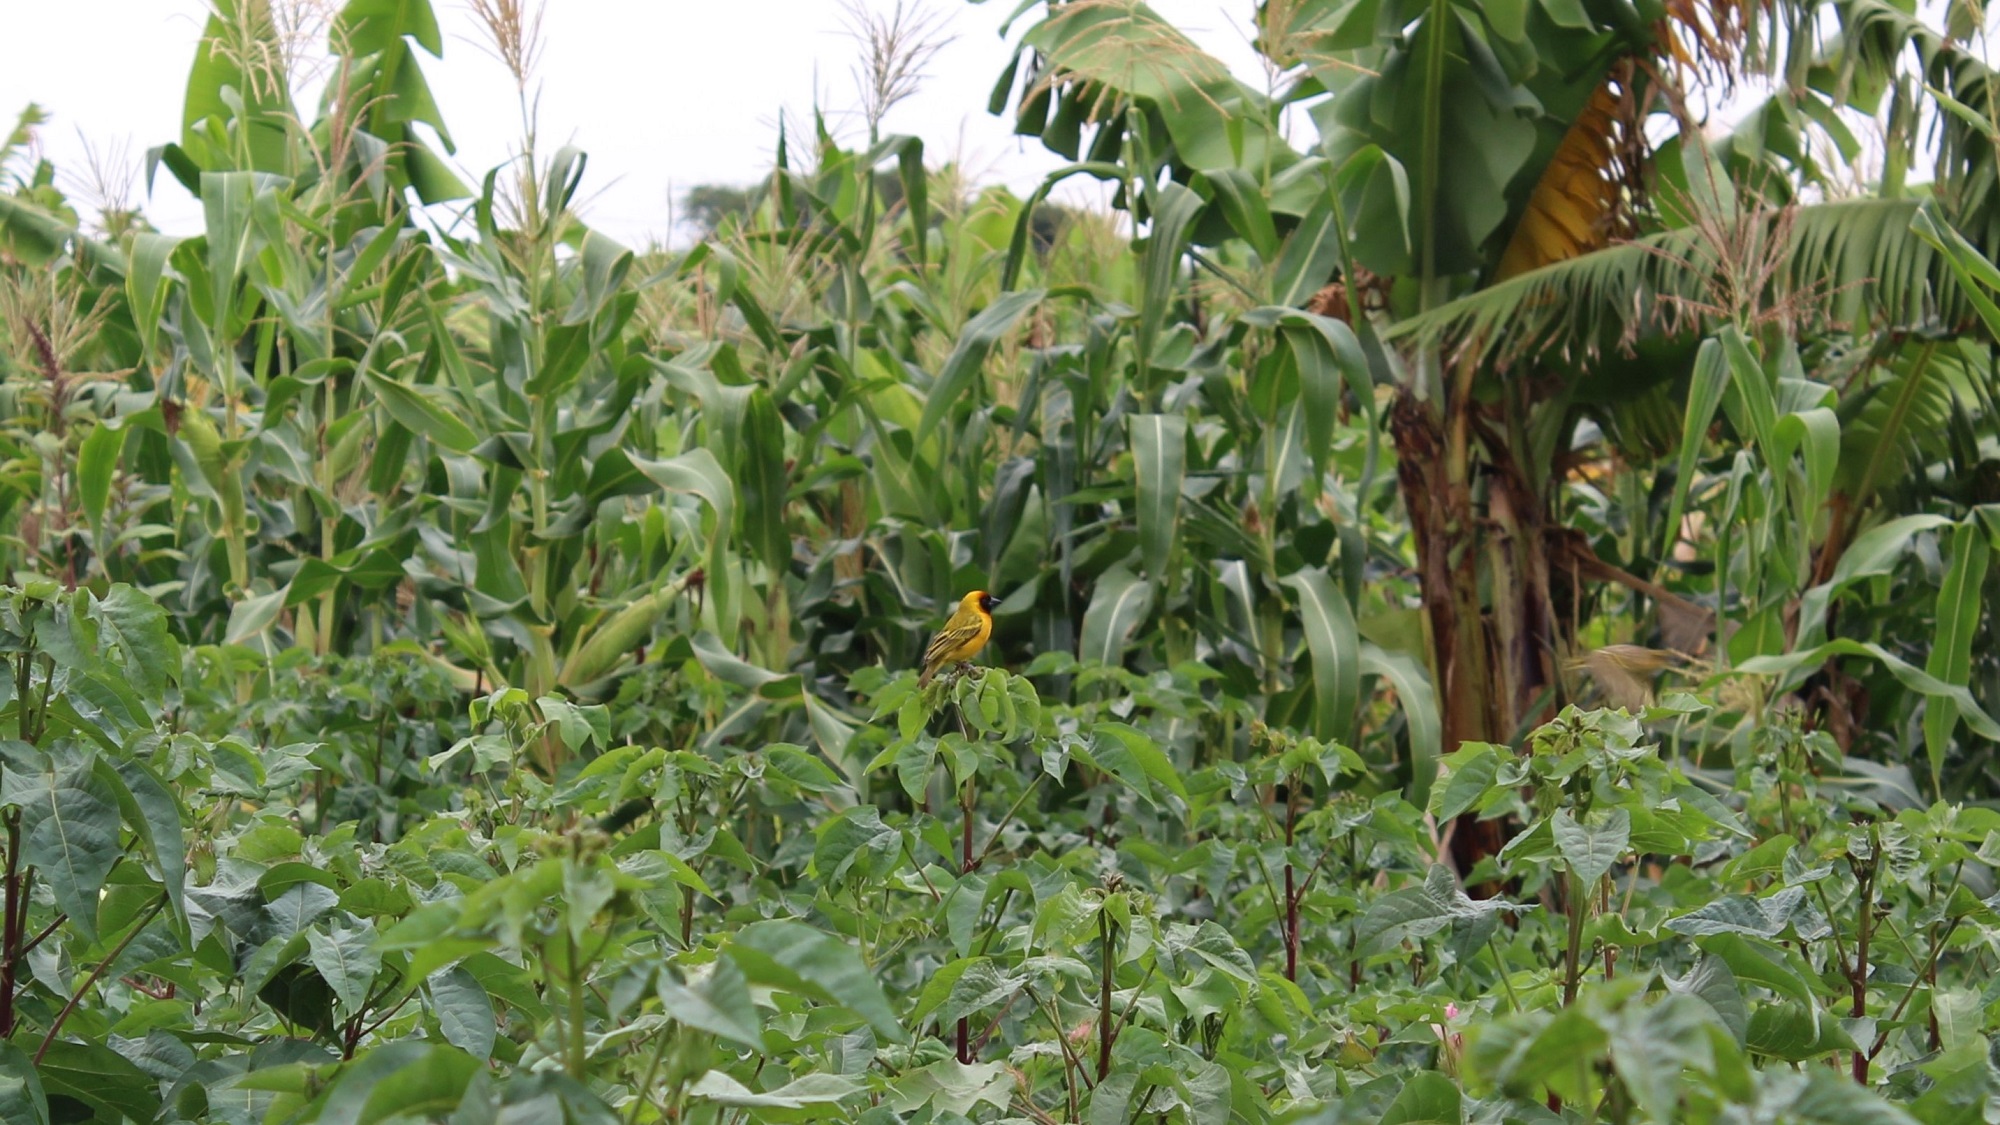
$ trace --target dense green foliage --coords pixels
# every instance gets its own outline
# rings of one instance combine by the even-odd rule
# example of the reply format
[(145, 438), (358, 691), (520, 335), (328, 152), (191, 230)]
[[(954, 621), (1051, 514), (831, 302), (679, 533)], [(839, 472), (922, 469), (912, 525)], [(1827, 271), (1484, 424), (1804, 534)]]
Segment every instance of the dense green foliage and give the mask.
[[(316, 110), (296, 105), (285, 28), (263, 0), (219, 0), (189, 77), (183, 135), (150, 158), (201, 198), (204, 229), (177, 237), (124, 210), (84, 215), (31, 152), (32, 109), (0, 154), (0, 1111), (13, 1122), (945, 1122), (1981, 1121), (2000, 1107), (2000, 804), (2000, 670), (1989, 559), (2000, 533), (1994, 101), (1977, 6), (1953, 4), (1940, 31), (1889, 4), (1265, 3), (1259, 20), (1278, 95), (1245, 87), (1138, 2), (1083, 0), (1035, 11), (993, 105), (1116, 191), (1131, 225), (968, 184), (880, 125), (898, 90), (893, 50), (876, 52), (865, 139), (780, 136), (772, 176), (696, 220), (710, 237), (686, 252), (620, 247), (575, 211), (586, 156), (537, 149), (467, 185), (423, 76), (445, 45), (428, 0), (350, 0), (326, 29), (332, 67)], [(971, 588), (1003, 598), (983, 666), (916, 685), (924, 635)], [(1788, 79), (1736, 135), (1698, 142), (1685, 96), (1770, 70)], [(1841, 199), (1820, 155), (1878, 110), (1892, 126), (1867, 196)], [(493, 45), (533, 104), (532, 43), (494, 0)], [(1277, 125), (1296, 102), (1320, 133), (1302, 150)]]

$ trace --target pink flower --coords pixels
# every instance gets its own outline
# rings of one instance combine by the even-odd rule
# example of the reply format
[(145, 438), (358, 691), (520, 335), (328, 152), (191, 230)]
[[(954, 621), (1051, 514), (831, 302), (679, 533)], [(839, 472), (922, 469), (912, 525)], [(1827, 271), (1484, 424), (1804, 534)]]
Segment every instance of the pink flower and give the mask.
[[(1463, 1034), (1449, 1029), (1449, 1024), (1432, 1023), (1431, 1027), (1440, 1044), (1438, 1068), (1449, 1077), (1456, 1078), (1464, 1047)], [(1454, 1002), (1447, 1002), (1444, 1011), (1447, 1021), (1457, 1021), (1459, 1010)]]

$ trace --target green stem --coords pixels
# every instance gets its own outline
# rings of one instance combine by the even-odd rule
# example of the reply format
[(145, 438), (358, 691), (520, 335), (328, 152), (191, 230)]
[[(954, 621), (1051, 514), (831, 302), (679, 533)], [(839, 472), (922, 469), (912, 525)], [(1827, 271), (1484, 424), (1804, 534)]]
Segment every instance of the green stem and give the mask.
[(1098, 1026), (1099, 1052), (1097, 1080), (1101, 1082), (1109, 1074), (1112, 1047), (1115, 1037), (1112, 1019), (1112, 989), (1115, 967), (1114, 928), (1107, 912), (1100, 907), (1099, 918), (1099, 932), (1101, 952)]
[(1488, 936), (1487, 946), (1494, 959), (1502, 985), (1512, 1008), (1517, 1013), (1521, 1012), (1521, 1005), (1511, 983), (1511, 975), (1497, 945), (1497, 930), (1495, 935)]
[(167, 898), (164, 892), (130, 930), (92, 971), (67, 1002), (54, 1019), (33, 1058), (33, 1063), (39, 1066), (66, 1020), (84, 997), (136, 937), (166, 905)]
[(573, 934), (567, 934), (568, 949), (567, 1027), (569, 1056), (568, 1067), (571, 1077), (579, 1082), (584, 1081), (587, 1058), (584, 1027), (585, 1011), (584, 971), (581, 959), (581, 950)]
[(1009, 824), (1028, 797), (1032, 795), (1047, 774), (1038, 772), (1034, 778), (1010, 807), (994, 830), (986, 846), (972, 862), (970, 870), (976, 870), (983, 865), (986, 859), (997, 845), (1005, 828)]
[(637, 1125), (640, 1111), (649, 1105), (653, 1084), (667, 1049), (674, 1040), (679, 1029), (677, 1025), (658, 1037), (642, 1083), (637, 1087), (636, 1094), (626, 1118), (627, 1125)]
[(1563, 1006), (1568, 1007), (1575, 1001), (1582, 973), (1581, 950), (1586, 909), (1585, 890), (1581, 879), (1572, 872), (1567, 877), (1565, 884), (1569, 917), (1565, 961), (1565, 977), (1563, 995)]

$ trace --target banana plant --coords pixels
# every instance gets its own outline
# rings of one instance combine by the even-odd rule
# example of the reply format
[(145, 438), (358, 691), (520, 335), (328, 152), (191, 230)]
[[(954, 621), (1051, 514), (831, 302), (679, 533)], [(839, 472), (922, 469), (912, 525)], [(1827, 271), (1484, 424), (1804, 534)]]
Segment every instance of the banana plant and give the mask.
[[(1870, 507), (1909, 421), (1941, 410), (1950, 362), (1848, 398), (1830, 386), (1841, 355), (1785, 339), (1814, 316), (1838, 316), (1885, 365), (1913, 366), (1898, 341), (1911, 331), (1964, 333), (1972, 304), (1943, 261), (1908, 229), (1917, 205), (1900, 183), (1916, 152), (1900, 129), (1880, 197), (1798, 206), (1829, 174), (1809, 156), (1819, 138), (1850, 144), (1835, 110), (1848, 107), (1936, 125), (1940, 216), (1976, 248), (1994, 237), (1989, 73), (1964, 25), (1943, 30), (1869, 0), (1830, 6), (1846, 35), (1813, 30), (1807, 6), (1669, 9), (1663, 20), (1624, 3), (1515, 5), (1403, 4), (1392, 19), (1338, 0), (1265, 6), (1256, 43), (1278, 77), (1268, 96), (1235, 79), (1142, 2), (1048, 5), (1030, 20), (993, 103), (1053, 151), (1080, 161), (1050, 177), (1087, 174), (1117, 182), (1119, 203), (1150, 228), (1143, 260), (1171, 254), (1247, 298), (1328, 314), (1352, 329), (1389, 434), (1409, 538), (1363, 548), (1401, 556), (1418, 576), (1424, 622), (1419, 651), (1440, 691), (1442, 744), (1514, 740), (1582, 688), (1564, 670), (1595, 645), (1634, 640), (1705, 656), (1744, 620), (1777, 621), (1838, 567), (1844, 548), (1878, 519)], [(1754, 498), (1790, 539), (1762, 550), (1789, 570), (1739, 606), (1701, 608), (1702, 586), (1660, 577), (1679, 544), (1692, 449), (1749, 359), (1773, 397), (1767, 414), (1731, 397), (1729, 440), (1773, 467)], [(1737, 133), (1704, 141), (1686, 107), (1710, 77), (1781, 72), (1794, 80)], [(1597, 488), (1572, 486), (1601, 434), (1613, 455), (1655, 474), (1617, 477), (1629, 500), (1609, 526), (1589, 515)], [(1318, 130), (1315, 144), (1295, 149), (1276, 128), (1281, 107), (1302, 107)], [(1725, 368), (1702, 339), (1733, 320), (1738, 362)], [(1844, 434), (1836, 402), (1869, 420)], [(1590, 620), (1598, 606), (1625, 606), (1627, 619)], [(1799, 363), (1835, 364), (1809, 377)]]

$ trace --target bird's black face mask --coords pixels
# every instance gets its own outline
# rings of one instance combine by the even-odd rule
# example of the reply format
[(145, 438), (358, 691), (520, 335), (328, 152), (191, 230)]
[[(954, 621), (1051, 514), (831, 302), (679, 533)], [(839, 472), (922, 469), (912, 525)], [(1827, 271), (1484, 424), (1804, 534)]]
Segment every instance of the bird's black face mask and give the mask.
[(999, 599), (990, 594), (982, 594), (979, 603), (981, 608), (990, 614), (999, 603)]

